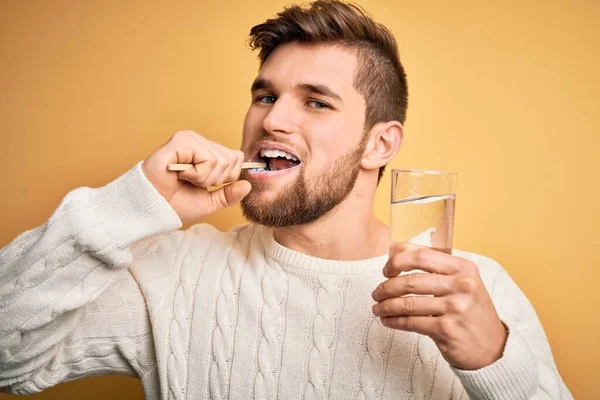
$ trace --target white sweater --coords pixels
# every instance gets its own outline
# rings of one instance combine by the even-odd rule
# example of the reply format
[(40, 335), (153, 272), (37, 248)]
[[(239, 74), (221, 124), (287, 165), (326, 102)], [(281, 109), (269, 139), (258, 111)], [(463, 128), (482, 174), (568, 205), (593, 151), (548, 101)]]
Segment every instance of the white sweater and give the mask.
[(141, 378), (147, 399), (325, 399), (572, 399), (557, 371), (545, 334), (530, 303), (500, 265), (489, 258), (456, 250), (454, 254), (476, 262), (500, 316), (511, 331), (502, 358), (490, 366), (474, 371), (453, 370), (427, 336), (384, 328), (372, 314), (371, 292), (384, 278), (381, 272), (387, 256), (352, 262), (320, 259), (289, 250), (276, 242), (271, 229), (250, 224), (224, 233), (202, 223), (182, 232), (179, 217), (143, 175), (141, 163), (101, 189), (79, 188), (69, 193), (46, 224), (22, 234), (0, 252), (0, 388), (16, 394), (36, 393), (55, 384), (87, 376), (112, 373), (134, 375)]

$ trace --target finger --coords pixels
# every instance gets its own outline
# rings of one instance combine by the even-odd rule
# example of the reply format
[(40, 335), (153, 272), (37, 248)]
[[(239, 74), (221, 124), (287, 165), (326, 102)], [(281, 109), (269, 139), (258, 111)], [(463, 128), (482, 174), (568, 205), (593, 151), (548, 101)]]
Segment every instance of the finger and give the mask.
[(211, 213), (215, 212), (223, 208), (237, 204), (251, 191), (251, 184), (247, 181), (237, 181), (231, 184), (214, 191), (210, 192), (210, 204), (209, 208)]
[(185, 163), (198, 164), (208, 159), (213, 158), (214, 155), (210, 148), (209, 142), (205, 138), (193, 131), (180, 131), (171, 137), (171, 138), (167, 147), (170, 151), (175, 153), (175, 158), (168, 161), (172, 163)]
[(384, 326), (395, 329), (413, 332), (429, 336), (435, 336), (437, 331), (437, 327), (439, 324), (440, 317), (424, 316), (401, 316), (399, 317), (382, 317), (381, 322)]
[(214, 169), (217, 165), (218, 161), (217, 161), (216, 157), (212, 156), (206, 158), (202, 161), (194, 164), (193, 168), (191, 168), (185, 171), (179, 171), (178, 174), (179, 179), (187, 181), (197, 186), (206, 188), (210, 186), (207, 182), (210, 175)]
[(372, 309), (374, 314), (379, 317), (419, 316), (437, 316), (442, 315), (446, 312), (445, 307), (445, 301), (441, 298), (422, 296), (409, 296), (407, 297), (399, 297), (387, 299), (374, 305)]
[(242, 164), (243, 164), (245, 158), (245, 154), (241, 151), (236, 151), (235, 154), (237, 158), (234, 167), (231, 171), (231, 172), (227, 180), (232, 182), (238, 180), (240, 176), (242, 168)]
[(390, 245), (389, 251), (390, 257), (394, 255), (394, 254), (411, 251), (423, 248), (427, 248), (426, 247), (408, 242), (392, 242)]
[(216, 164), (212, 169), (208, 176), (205, 180), (205, 185), (210, 186), (214, 186), (224, 182), (223, 176), (229, 165), (229, 161), (225, 155), (221, 154), (218, 149), (214, 149), (216, 156), (216, 160), (217, 160)]
[(401, 273), (417, 269), (432, 273), (449, 275), (457, 272), (457, 257), (438, 251), (428, 248), (419, 248), (419, 249), (393, 254), (384, 267), (383, 272), (384, 276), (389, 277), (397, 276)]
[[(227, 149), (226, 155), (229, 164), (227, 168), (223, 173), (221, 177), (222, 183), (228, 182), (232, 182), (236, 181), (239, 177), (241, 170), (241, 165), (244, 159), (244, 152)], [(239, 166), (239, 169), (237, 175), (235, 173)]]
[(235, 151), (228, 150), (225, 156), (227, 159), (227, 166), (219, 178), (217, 184), (228, 182), (232, 182), (237, 179), (230, 179), (231, 173), (235, 167), (237, 163), (238, 157)]
[(219, 155), (218, 159), (221, 166), (220, 168), (216, 168), (214, 172), (214, 176), (211, 175), (210, 179), (211, 185), (219, 185), (228, 182), (232, 182), (235, 180), (229, 180), (230, 175), (232, 170), (235, 166), (237, 162), (237, 157), (234, 151), (226, 148), (220, 145), (219, 144), (215, 150)]
[(443, 296), (452, 293), (453, 281), (452, 277), (446, 275), (432, 274), (412, 273), (393, 277), (379, 284), (372, 294), (374, 301), (382, 301), (389, 298), (400, 297), (409, 294)]
[(172, 137), (172, 144), (175, 154), (175, 160), (170, 160), (179, 163), (192, 163), (194, 167), (184, 171), (177, 172), (179, 179), (187, 181), (199, 187), (208, 187), (203, 183), (216, 165), (216, 155), (203, 137), (192, 131), (181, 131)]
[(214, 171), (218, 166), (219, 153), (216, 149), (217, 144), (206, 139), (202, 136), (193, 131), (179, 131), (171, 138), (169, 147), (171, 147), (175, 154), (174, 160), (169, 160), (170, 162), (183, 163), (190, 163), (195, 166), (187, 170), (177, 172), (179, 179), (187, 181), (199, 187), (209, 187), (211, 182), (206, 182)]

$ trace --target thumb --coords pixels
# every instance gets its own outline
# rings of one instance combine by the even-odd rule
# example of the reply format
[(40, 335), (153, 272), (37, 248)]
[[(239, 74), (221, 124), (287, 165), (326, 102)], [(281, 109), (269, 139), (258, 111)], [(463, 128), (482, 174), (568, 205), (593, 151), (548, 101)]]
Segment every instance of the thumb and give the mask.
[(240, 202), (251, 190), (251, 185), (248, 181), (243, 180), (232, 183), (217, 190), (210, 192), (211, 213), (226, 207), (232, 206)]

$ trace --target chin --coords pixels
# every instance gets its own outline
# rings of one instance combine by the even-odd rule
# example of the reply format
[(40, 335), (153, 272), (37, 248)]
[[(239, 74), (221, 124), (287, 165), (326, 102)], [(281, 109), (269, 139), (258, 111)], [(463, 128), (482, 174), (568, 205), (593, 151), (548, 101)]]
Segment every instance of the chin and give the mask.
[(276, 201), (280, 196), (284, 186), (278, 184), (270, 183), (268, 184), (261, 184), (253, 186), (251, 191), (248, 196), (248, 200), (250, 200), (255, 204), (267, 207), (271, 203)]

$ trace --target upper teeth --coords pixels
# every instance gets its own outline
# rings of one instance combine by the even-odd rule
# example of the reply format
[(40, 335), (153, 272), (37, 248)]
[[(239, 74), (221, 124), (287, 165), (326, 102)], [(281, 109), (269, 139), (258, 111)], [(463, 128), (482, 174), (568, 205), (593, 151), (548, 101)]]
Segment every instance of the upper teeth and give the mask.
[(275, 158), (278, 157), (284, 157), (289, 160), (297, 161), (297, 158), (283, 151), (279, 150), (262, 149), (260, 153), (261, 157)]

